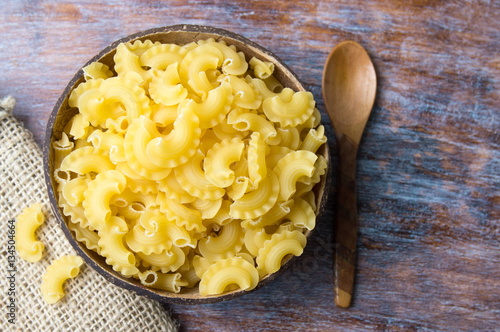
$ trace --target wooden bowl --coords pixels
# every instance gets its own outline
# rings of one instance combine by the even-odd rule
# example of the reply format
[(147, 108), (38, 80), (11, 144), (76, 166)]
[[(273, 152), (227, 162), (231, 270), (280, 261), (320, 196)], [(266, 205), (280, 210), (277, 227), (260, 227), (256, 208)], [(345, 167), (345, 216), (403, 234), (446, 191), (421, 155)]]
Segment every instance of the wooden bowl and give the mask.
[[(68, 98), (72, 90), (85, 79), (81, 68), (71, 80), (58, 100), (48, 121), (43, 149), (44, 174), (52, 209), (66, 236), (73, 247), (85, 262), (113, 284), (163, 302), (190, 304), (213, 303), (227, 300), (247, 294), (249, 291), (232, 291), (218, 296), (202, 297), (196, 288), (176, 294), (143, 286), (138, 280), (124, 277), (105, 263), (105, 259), (78, 242), (68, 227), (66, 218), (58, 207), (53, 175), (54, 171), (54, 163), (52, 143), (61, 138), (63, 128), (76, 113), (68, 107)], [(99, 61), (111, 67), (114, 65), (113, 57), (116, 48), (120, 43), (138, 40), (148, 40), (183, 45), (194, 41), (212, 38), (219, 40), (224, 40), (227, 44), (235, 46), (246, 55), (248, 62), (252, 55), (275, 64), (275, 76), (283, 85), (297, 91), (305, 91), (298, 78), (278, 57), (261, 46), (237, 34), (224, 30), (212, 27), (192, 25), (176, 25), (143, 31), (129, 36), (114, 42), (88, 61), (85, 66), (95, 61)], [(322, 211), (326, 201), (327, 189), (331, 177), (327, 174), (314, 188), (317, 200), (316, 216)], [(254, 290), (260, 288), (274, 279), (298, 257), (286, 258), (281, 270), (263, 278)], [(329, 161), (329, 154), (328, 145), (324, 144), (318, 152)], [(305, 235), (310, 236), (311, 231)]]

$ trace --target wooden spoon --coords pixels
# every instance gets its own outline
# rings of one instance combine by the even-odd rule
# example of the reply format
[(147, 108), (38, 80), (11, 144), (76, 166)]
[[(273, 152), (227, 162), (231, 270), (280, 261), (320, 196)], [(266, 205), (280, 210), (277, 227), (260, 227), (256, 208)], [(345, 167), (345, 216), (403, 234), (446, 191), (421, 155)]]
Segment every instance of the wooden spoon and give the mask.
[(345, 41), (336, 46), (329, 55), (326, 61), (323, 76), (323, 96), (327, 112), (333, 125), (338, 146), (339, 174), (336, 200), (337, 210), (335, 221), (334, 285), (335, 289), (335, 305), (345, 308), (350, 306), (352, 296), (355, 271), (356, 257), (357, 226), (358, 220), (355, 178), (356, 170), (356, 158), (359, 145), (366, 123), (373, 107), (376, 90), (376, 74), (369, 56), (363, 47), (354, 41)]

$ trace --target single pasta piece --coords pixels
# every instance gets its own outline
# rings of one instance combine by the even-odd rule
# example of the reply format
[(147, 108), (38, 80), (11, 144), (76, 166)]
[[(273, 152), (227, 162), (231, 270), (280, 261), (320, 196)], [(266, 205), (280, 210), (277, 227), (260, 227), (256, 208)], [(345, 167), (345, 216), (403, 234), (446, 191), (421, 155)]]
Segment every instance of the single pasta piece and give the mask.
[(169, 222), (165, 216), (159, 212), (156, 208), (155, 210), (149, 210), (143, 213), (139, 219), (139, 223), (133, 227), (131, 231), (127, 233), (125, 239), (128, 247), (135, 252), (141, 252), (147, 255), (153, 254), (158, 254), (165, 250), (169, 250), (172, 244), (172, 240), (169, 236), (168, 227), (169, 229)]
[(15, 246), (18, 253), (21, 258), (29, 262), (36, 262), (40, 260), (42, 256), (45, 245), (36, 239), (35, 232), (38, 227), (43, 224), (45, 218), (42, 211), (42, 206), (40, 203), (36, 203), (24, 209), (20, 215), (17, 218), (15, 233)]
[(225, 73), (235, 75), (243, 75), (247, 71), (248, 67), (248, 63), (246, 62), (245, 55), (241, 52), (237, 52), (234, 46), (229, 46), (223, 41), (216, 41), (212, 38), (205, 41), (200, 41), (197, 43), (201, 45), (206, 44), (216, 47), (223, 53), (224, 59), (222, 66), (222, 71)]
[(268, 169), (267, 174), (268, 180), (261, 183), (257, 189), (249, 192), (233, 203), (230, 207), (230, 214), (232, 218), (247, 219), (255, 219), (267, 213), (274, 205), (277, 201), (280, 191), (280, 183), (277, 176), (273, 170)]
[(68, 136), (64, 131), (60, 140), (54, 142), (52, 145), (54, 152), (54, 166), (59, 167), (62, 161), (74, 148), (74, 142), (70, 141)]
[(199, 148), (192, 158), (186, 163), (174, 169), (175, 175), (177, 180), (184, 190), (191, 195), (200, 199), (208, 199), (212, 200), (224, 196), (224, 189), (213, 185), (207, 178), (203, 169), (202, 164), (205, 157)]
[(82, 175), (87, 174), (93, 172), (100, 173), (105, 171), (114, 169), (115, 167), (106, 155), (100, 152), (91, 146), (87, 146), (74, 150), (70, 153), (62, 160), (61, 167), (61, 171), (69, 171), (77, 173)]
[(297, 256), (301, 255), (306, 244), (306, 237), (301, 231), (291, 231), (285, 230), (285, 231), (273, 234), (270, 240), (264, 242), (263, 246), (259, 251), (256, 261), (258, 270), (261, 277), (275, 272), (279, 270), (282, 264), (283, 259), (288, 255), (293, 255)]
[(198, 248), (203, 257), (207, 258), (211, 263), (225, 258), (233, 256), (241, 250), (244, 242), (244, 234), (239, 221), (233, 221), (225, 225), (224, 225), (217, 236), (211, 236), (201, 239), (198, 244)]
[(286, 217), (286, 219), (290, 220), (293, 226), (300, 228), (304, 228), (308, 230), (314, 229), (316, 222), (316, 216), (314, 210), (308, 202), (301, 198), (296, 198), (293, 206), (290, 213)]
[(239, 289), (248, 291), (254, 289), (257, 285), (259, 281), (259, 275), (255, 266), (250, 263), (243, 258), (239, 257), (231, 257), (219, 261), (211, 265), (203, 275), (200, 282), (199, 291), (201, 296), (206, 296), (220, 294), (226, 291), (227, 288), (236, 285)]
[(113, 72), (110, 70), (108, 66), (99, 62), (93, 62), (82, 69), (83, 71), (85, 80), (87, 81), (91, 79), (96, 79), (100, 78), (105, 79), (110, 77), (113, 76)]
[(209, 91), (216, 87), (210, 81), (207, 76), (207, 71), (216, 69), (221, 66), (224, 59), (222, 52), (216, 47), (208, 44), (203, 44), (189, 51), (183, 59), (180, 65), (180, 70), (179, 70), (181, 81), (184, 85), (186, 83), (193, 91), (203, 99), (207, 97)]
[(48, 268), (42, 277), (42, 283), (40, 289), (44, 300), (49, 304), (53, 304), (59, 301), (65, 294), (63, 289), (63, 285), (66, 280), (70, 278), (74, 278), (79, 274), (81, 265), (83, 264), (82, 258), (72, 255), (66, 255), (54, 260)]
[(233, 100), (232, 89), (230, 85), (226, 82), (222, 82), (220, 86), (209, 91), (206, 99), (198, 103), (192, 100), (183, 104), (186, 107), (191, 109), (199, 119), (199, 128), (204, 129), (210, 128), (221, 122), (232, 108), (230, 106)]
[(237, 137), (229, 141), (225, 139), (220, 143), (216, 143), (208, 152), (204, 160), (204, 165), (205, 175), (208, 181), (209, 181), (215, 186), (222, 188), (229, 187), (233, 182), (235, 178), (234, 171), (229, 167), (235, 162), (239, 161), (243, 152), (244, 147), (244, 143), (241, 139)]
[(128, 226), (122, 218), (113, 216), (106, 224), (104, 229), (100, 230), (98, 244), (100, 248), (100, 254), (106, 258), (106, 263), (111, 266), (116, 271), (127, 277), (137, 274), (139, 271), (136, 267), (136, 260), (134, 254), (125, 246), (124, 241), (125, 234), (127, 234)]
[(295, 92), (289, 88), (285, 88), (281, 93), (274, 97), (265, 99), (263, 103), (263, 111), (270, 120), (274, 122), (279, 122), (282, 127), (294, 127), (305, 122), (310, 117), (314, 110), (315, 102), (312, 93), (303, 91)]
[(161, 273), (156, 271), (148, 270), (139, 274), (139, 279), (143, 285), (158, 289), (163, 290), (174, 293), (179, 293), (182, 287), (189, 285), (187, 281), (182, 279), (182, 273)]
[(149, 92), (152, 98), (157, 104), (161, 104), (165, 106), (170, 106), (177, 105), (186, 98), (188, 94), (188, 90), (180, 84), (180, 79), (177, 68), (179, 63), (170, 64), (162, 75), (153, 77), (149, 87)]
[(149, 267), (152, 271), (156, 271), (161, 270), (161, 272), (166, 273), (176, 271), (184, 264), (186, 260), (186, 256), (183, 250), (176, 246), (172, 246), (170, 250), (165, 250), (158, 254), (154, 254), (154, 253), (147, 255), (141, 252), (137, 253), (141, 260), (142, 265), (145, 267)]
[(264, 61), (261, 60), (254, 57), (250, 59), (249, 64), (250, 66), (254, 71), (255, 76), (260, 79), (266, 79), (270, 77), (273, 74), (274, 70), (274, 64), (270, 62)]
[(84, 243), (87, 249), (92, 250), (96, 252), (101, 255), (101, 250), (98, 245), (99, 237), (97, 232), (93, 231), (86, 227), (81, 226), (81, 224), (70, 221), (68, 224), (68, 228), (73, 232), (75, 237), (79, 242)]
[(105, 227), (106, 223), (111, 217), (112, 213), (110, 203), (113, 196), (124, 191), (127, 182), (125, 176), (121, 173), (115, 170), (110, 170), (99, 174), (98, 174), (95, 179), (89, 182), (87, 190), (85, 190), (82, 204), (85, 210), (85, 215), (93, 229), (99, 230)]
[(274, 169), (279, 178), (280, 194), (280, 199), (283, 201), (289, 200), (296, 191), (296, 185), (298, 181), (303, 182), (311, 179), (315, 169), (314, 164), (318, 157), (317, 155), (309, 151), (300, 150), (298, 151), (290, 152), (279, 161)]
[(248, 149), (248, 172), (251, 186), (254, 188), (257, 188), (262, 180), (266, 178), (267, 174), (266, 160), (265, 159), (267, 149), (267, 145), (261, 138), (261, 134), (258, 132), (253, 132), (250, 138)]
[(157, 70), (165, 70), (171, 65), (177, 63), (181, 63), (184, 57), (188, 51), (184, 48), (180, 46), (173, 44), (159, 44), (150, 48), (143, 53), (140, 57), (140, 65), (153, 68)]

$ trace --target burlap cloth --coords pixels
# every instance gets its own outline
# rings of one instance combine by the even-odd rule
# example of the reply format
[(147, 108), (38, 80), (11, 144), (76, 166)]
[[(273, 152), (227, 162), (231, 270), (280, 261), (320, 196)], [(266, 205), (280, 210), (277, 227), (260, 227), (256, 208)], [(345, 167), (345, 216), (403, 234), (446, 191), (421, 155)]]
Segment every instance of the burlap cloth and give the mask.
[[(66, 254), (76, 254), (65, 237), (50, 209), (43, 176), (42, 154), (29, 131), (11, 115), (15, 102), (13, 98), (9, 97), (0, 100), (0, 195), (1, 287), (1, 312), (0, 331), (32, 331), (41, 332), (72, 331), (134, 331), (144, 332), (155, 331), (178, 331), (178, 325), (168, 312), (157, 302), (120, 288), (109, 283), (89, 266), (83, 265), (79, 276), (67, 281), (64, 286), (66, 296), (56, 304), (50, 305), (45, 303), (40, 292), (41, 278), (47, 267), (54, 259)], [(15, 262), (9, 255), (9, 220), (14, 220), (24, 207), (39, 201), (43, 204), (46, 221), (37, 231), (37, 236), (45, 245), (45, 252), (41, 261), (34, 263), (25, 262), (15, 252)]]

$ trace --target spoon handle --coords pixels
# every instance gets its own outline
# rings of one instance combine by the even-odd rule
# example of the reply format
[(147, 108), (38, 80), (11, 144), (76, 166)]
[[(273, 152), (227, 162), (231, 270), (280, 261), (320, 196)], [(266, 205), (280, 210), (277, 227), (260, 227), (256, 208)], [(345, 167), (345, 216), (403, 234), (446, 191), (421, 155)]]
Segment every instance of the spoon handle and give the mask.
[(337, 211), (335, 219), (335, 241), (334, 272), (335, 304), (339, 307), (346, 308), (350, 306), (353, 290), (356, 260), (357, 225), (358, 221), (357, 207), (356, 186), (355, 176), (356, 174), (356, 160), (358, 145), (354, 142), (346, 135), (342, 135), (338, 141), (339, 163), (339, 173), (337, 194), (336, 199)]

